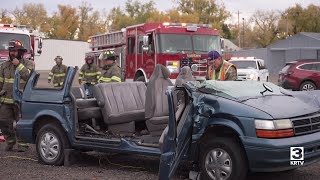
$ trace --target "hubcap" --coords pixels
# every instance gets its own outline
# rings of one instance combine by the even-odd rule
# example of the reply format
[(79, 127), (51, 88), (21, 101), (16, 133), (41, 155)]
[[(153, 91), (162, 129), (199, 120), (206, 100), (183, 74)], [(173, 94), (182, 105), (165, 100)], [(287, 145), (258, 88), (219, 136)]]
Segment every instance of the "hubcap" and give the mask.
[(302, 88), (303, 91), (308, 91), (313, 90), (316, 88), (311, 84), (305, 84)]
[(229, 154), (224, 150), (219, 148), (216, 148), (208, 152), (205, 159), (205, 166), (207, 174), (209, 175), (211, 179), (216, 180), (225, 180), (229, 178), (232, 172), (232, 161)]
[(39, 146), (40, 150), (40, 152), (42, 156), (43, 157), (49, 161), (53, 161), (58, 156), (61, 149), (60, 147), (58, 138), (53, 134), (49, 132), (46, 132), (41, 138)]

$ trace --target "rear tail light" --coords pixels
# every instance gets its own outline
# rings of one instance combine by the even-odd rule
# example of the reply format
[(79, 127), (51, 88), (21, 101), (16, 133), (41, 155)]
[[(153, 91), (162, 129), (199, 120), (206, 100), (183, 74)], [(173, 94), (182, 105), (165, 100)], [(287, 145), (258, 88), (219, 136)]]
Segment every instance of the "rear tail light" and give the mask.
[(293, 71), (288, 71), (283, 74), (285, 75), (290, 75), (294, 73)]

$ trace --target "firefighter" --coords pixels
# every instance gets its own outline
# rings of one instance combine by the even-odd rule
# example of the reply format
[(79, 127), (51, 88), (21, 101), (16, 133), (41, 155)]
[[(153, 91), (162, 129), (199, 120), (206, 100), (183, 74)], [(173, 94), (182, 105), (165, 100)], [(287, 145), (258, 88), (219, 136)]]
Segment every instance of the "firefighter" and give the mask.
[(231, 81), (238, 79), (237, 78), (237, 70), (236, 66), (231, 63), (224, 60), (223, 60), (221, 55), (216, 51), (210, 51), (207, 58), (209, 65), (206, 79), (209, 80)]
[(56, 64), (52, 69), (50, 73), (49, 72), (48, 81), (49, 85), (50, 84), (53, 77), (53, 86), (56, 87), (62, 87), (63, 85), (64, 79), (67, 72), (67, 66), (63, 64), (62, 65), (63, 58), (60, 56), (56, 56), (54, 60), (55, 60)]
[(115, 62), (116, 58), (114, 51), (108, 50), (106, 51), (101, 53), (99, 57), (99, 60), (103, 60), (104, 62), (104, 66), (103, 68), (102, 75), (99, 80), (100, 83), (107, 82), (105, 83), (112, 82), (121, 82), (121, 69), (119, 65)]
[[(5, 151), (11, 151), (16, 143), (16, 138), (13, 126), (14, 122), (18, 120), (19, 114), (18, 105), (14, 104), (13, 95), (13, 86), (16, 69), (19, 73), (21, 78), (20, 85), (20, 89), (24, 88), (25, 83), (28, 79), (32, 69), (34, 68), (33, 63), (29, 60), (23, 58), (25, 53), (27, 50), (20, 41), (16, 40), (11, 40), (9, 43), (9, 60), (3, 63), (0, 68), (0, 128), (6, 140), (6, 144)], [(28, 145), (18, 140), (18, 151), (25, 151), (28, 147)]]
[(82, 66), (80, 71), (78, 80), (80, 85), (83, 83), (84, 83), (84, 87), (86, 92), (86, 95), (90, 97), (92, 96), (92, 86), (96, 84), (98, 81), (101, 75), (101, 73), (98, 68), (96, 64), (92, 63), (94, 62), (94, 56), (92, 55), (86, 55), (85, 60), (86, 63)]

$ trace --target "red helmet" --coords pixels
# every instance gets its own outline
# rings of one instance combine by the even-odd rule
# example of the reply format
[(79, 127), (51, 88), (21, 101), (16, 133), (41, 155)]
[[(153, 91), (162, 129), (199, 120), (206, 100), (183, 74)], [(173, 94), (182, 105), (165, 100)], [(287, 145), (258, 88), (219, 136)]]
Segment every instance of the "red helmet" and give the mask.
[(26, 52), (27, 50), (19, 40), (13, 40), (15, 39), (9, 41), (9, 51), (18, 50), (22, 50), (20, 51)]

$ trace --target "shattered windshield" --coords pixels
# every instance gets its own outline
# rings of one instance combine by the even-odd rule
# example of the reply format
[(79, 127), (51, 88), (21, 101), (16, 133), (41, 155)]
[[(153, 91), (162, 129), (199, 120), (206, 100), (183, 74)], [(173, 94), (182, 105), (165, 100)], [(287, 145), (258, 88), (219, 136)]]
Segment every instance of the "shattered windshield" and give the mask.
[[(265, 96), (276, 95), (290, 95), (290, 93), (286, 90), (274, 84), (269, 82), (249, 81), (220, 81), (210, 80), (202, 83), (198, 85), (199, 91), (202, 92), (212, 94), (223, 97), (231, 99), (240, 101), (247, 100), (253, 98), (257, 98)], [(267, 91), (263, 84), (264, 84), (271, 88), (273, 92)], [(263, 92), (263, 96), (262, 94), (261, 92)]]

